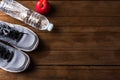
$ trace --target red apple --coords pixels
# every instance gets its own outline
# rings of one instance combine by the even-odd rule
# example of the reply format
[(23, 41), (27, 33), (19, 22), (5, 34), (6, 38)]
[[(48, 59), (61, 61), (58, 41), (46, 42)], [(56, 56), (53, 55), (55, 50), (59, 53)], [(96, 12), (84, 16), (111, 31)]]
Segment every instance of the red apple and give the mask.
[(43, 14), (47, 14), (50, 10), (50, 5), (47, 0), (39, 0), (36, 4), (36, 11), (39, 13)]

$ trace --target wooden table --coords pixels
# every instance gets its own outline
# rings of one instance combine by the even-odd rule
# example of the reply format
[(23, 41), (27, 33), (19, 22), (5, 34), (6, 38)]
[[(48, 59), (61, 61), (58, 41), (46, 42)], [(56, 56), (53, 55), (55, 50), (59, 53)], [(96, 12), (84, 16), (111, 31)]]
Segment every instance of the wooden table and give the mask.
[[(35, 51), (28, 53), (27, 53), (31, 58), (31, 62), (30, 66), (25, 72), (16, 74), (7, 72), (0, 70), (0, 80), (120, 80), (120, 1), (118, 0), (65, 0), (49, 0), (49, 1), (52, 6), (52, 12), (46, 17), (54, 24), (54, 28), (52, 32), (42, 31), (37, 30), (17, 20), (16, 20), (1, 12), (0, 13), (0, 20), (1, 20), (22, 25), (27, 27), (34, 31), (36, 33), (37, 33), (40, 39), (40, 43), (38, 47)], [(37, 1), (38, 0), (19, 0), (18, 2), (31, 9), (35, 10), (35, 5)]]

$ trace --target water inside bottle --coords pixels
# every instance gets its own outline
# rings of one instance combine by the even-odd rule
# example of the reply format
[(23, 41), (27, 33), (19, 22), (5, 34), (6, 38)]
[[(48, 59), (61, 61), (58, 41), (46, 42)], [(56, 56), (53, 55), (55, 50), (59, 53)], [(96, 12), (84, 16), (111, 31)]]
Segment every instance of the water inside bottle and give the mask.
[(0, 5), (0, 10), (1, 10), (12, 17), (24, 22), (25, 23), (35, 28), (42, 30), (46, 30), (49, 24), (49, 23), (48, 19), (44, 16), (36, 12), (25, 7), (19, 3), (15, 1), (12, 1), (12, 2), (8, 0), (9, 1), (2, 1)]

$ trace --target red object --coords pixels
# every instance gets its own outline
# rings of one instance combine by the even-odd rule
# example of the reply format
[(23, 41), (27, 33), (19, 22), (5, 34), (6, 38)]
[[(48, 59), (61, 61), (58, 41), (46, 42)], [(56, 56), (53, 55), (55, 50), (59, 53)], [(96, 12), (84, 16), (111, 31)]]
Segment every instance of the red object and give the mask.
[(50, 10), (50, 5), (47, 0), (39, 0), (36, 4), (36, 11), (39, 13), (43, 14), (47, 14)]

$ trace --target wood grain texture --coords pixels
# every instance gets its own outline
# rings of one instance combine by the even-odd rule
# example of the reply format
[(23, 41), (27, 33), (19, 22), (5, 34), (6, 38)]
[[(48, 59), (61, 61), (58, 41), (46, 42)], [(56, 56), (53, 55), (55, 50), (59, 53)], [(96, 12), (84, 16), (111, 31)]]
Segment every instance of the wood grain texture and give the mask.
[[(70, 0), (49, 0), (49, 1), (52, 6), (52, 10), (50, 14), (46, 17), (54, 24), (54, 28), (52, 32), (42, 31), (37, 30), (27, 25), (22, 22), (12, 18), (2, 12), (0, 12), (0, 20), (6, 21), (12, 23), (19, 24), (31, 29), (32, 30), (38, 35), (40, 39), (40, 43), (38, 47), (35, 51), (27, 53), (30, 56), (31, 60), (31, 64), (28, 70), (22, 73), (15, 74), (6, 72), (2, 70), (0, 70), (0, 80), (54, 80), (115, 80), (113, 79), (118, 80), (120, 79), (120, 28), (120, 4), (119, 0), (74, 0), (76, 1)], [(16, 0), (19, 2), (29, 8), (33, 10), (35, 10), (35, 5), (37, 1), (38, 0)]]
[[(120, 1), (120, 0), (74, 0), (77, 1)], [(47, 0), (50, 1), (74, 1), (72, 0)], [(36, 0), (15, 0), (18, 1), (38, 1)]]
[[(47, 16), (50, 17), (72, 17), (70, 16), (77, 17), (92, 17), (90, 16), (94, 17), (92, 16), (96, 17), (94, 16), (101, 17), (116, 17), (120, 16), (120, 4), (119, 6), (120, 2), (118, 1), (64, 1), (66, 2), (62, 1), (49, 1), (49, 3), (50, 3), (52, 7), (52, 12)], [(33, 10), (35, 10), (35, 7), (32, 6), (35, 6), (37, 1), (17, 1), (19, 2), (23, 5)], [(4, 15), (5, 14), (0, 14), (0, 15)], [(31, 5), (28, 5), (29, 4)]]
[(0, 72), (0, 76), (1, 74), (0, 79), (3, 80), (9, 80), (7, 79), (12, 80), (42, 80), (40, 79), (45, 80), (82, 80), (80, 79), (85, 80), (99, 80), (103, 79), (110, 80), (115, 80), (113, 79), (119, 80), (120, 78), (119, 73), (120, 75), (120, 67), (104, 67), (106, 66), (100, 67), (94, 67), (80, 66), (82, 67), (78, 66), (39, 66), (41, 67), (34, 68), (34, 72), (33, 70), (32, 73), (29, 71), (23, 72), (25, 73), (14, 74), (2, 71), (1, 69)]
[[(66, 1), (59, 1), (55, 0), (57, 1), (49, 1), (50, 5), (51, 3), (52, 9), (51, 14), (48, 16), (55, 17), (65, 17), (67, 16), (72, 17), (70, 16), (77, 17), (82, 17), (80, 16), (85, 17), (83, 16), (87, 17), (94, 16), (101, 17), (99, 16), (106, 17), (111, 16), (109, 17), (116, 16), (120, 16), (120, 4), (119, 6), (120, 2), (118, 1), (68, 1), (70, 0)], [(17, 1), (19, 2), (25, 6), (33, 10), (35, 10), (35, 7), (32, 7), (36, 5), (36, 1)], [(32, 5), (27, 5), (27, 4), (31, 4)]]

